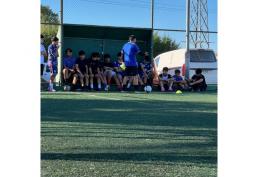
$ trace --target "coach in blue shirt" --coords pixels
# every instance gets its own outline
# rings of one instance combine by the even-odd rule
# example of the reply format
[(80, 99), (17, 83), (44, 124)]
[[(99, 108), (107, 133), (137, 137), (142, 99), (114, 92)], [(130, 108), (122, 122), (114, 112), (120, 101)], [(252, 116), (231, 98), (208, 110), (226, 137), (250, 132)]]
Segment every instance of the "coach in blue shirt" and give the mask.
[(122, 51), (121, 51), (124, 57), (124, 61), (126, 68), (125, 72), (125, 76), (123, 82), (124, 88), (129, 78), (129, 81), (127, 85), (127, 89), (129, 89), (131, 85), (132, 81), (135, 87), (138, 87), (138, 68), (137, 59), (136, 57), (139, 52), (140, 54), (140, 50), (136, 43), (136, 38), (134, 35), (130, 35), (129, 38), (129, 42), (128, 42), (123, 46)]

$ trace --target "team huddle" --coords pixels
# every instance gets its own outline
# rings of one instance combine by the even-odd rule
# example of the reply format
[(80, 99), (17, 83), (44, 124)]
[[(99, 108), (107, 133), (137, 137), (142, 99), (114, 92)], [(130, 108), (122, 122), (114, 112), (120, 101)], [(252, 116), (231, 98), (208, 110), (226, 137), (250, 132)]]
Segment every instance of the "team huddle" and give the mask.
[[(124, 45), (122, 49), (117, 55), (117, 59), (113, 62), (109, 54), (105, 54), (102, 56), (97, 52), (92, 52), (89, 59), (86, 58), (86, 53), (82, 50), (78, 52), (78, 56), (77, 58), (73, 56), (73, 52), (71, 48), (66, 48), (63, 60), (62, 75), (65, 89), (69, 87), (69, 90), (83, 90), (81, 91), (95, 90), (99, 91), (103, 90), (108, 91), (111, 85), (116, 85), (118, 91), (127, 91), (132, 90), (139, 91), (144, 90), (144, 87), (153, 85), (154, 69), (153, 63), (148, 54), (148, 52), (141, 52), (136, 43), (136, 37), (133, 35), (129, 35), (129, 42)], [(160, 89), (162, 92), (169, 91), (186, 90), (205, 91), (207, 86), (201, 69), (197, 69), (195, 75), (189, 80), (184, 80), (181, 74), (180, 70), (175, 70), (175, 75), (171, 76), (168, 72), (170, 68), (164, 67), (162, 72), (158, 77)], [(51, 43), (48, 47), (47, 53), (44, 47), (44, 36), (41, 34), (41, 75), (43, 74), (44, 64), (44, 56), (48, 56), (48, 62), (47, 64), (50, 70), (50, 77), (48, 91), (55, 92), (53, 84), (57, 73), (58, 73), (58, 57), (59, 39), (56, 37), (51, 38)], [(137, 54), (144, 59), (140, 64), (137, 60)]]

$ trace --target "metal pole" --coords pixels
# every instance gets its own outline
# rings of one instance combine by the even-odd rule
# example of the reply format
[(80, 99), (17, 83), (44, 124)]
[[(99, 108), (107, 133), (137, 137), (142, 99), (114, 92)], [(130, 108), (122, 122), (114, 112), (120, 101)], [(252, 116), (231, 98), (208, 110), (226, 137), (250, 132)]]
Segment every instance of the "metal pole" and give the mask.
[(186, 0), (186, 55), (185, 53), (186, 57), (185, 56), (186, 60), (185, 63), (186, 67), (186, 70), (185, 75), (186, 79), (189, 79), (189, 72), (190, 56), (190, 0)]
[(59, 81), (59, 85), (63, 84), (62, 83), (62, 75), (61, 71), (62, 73), (63, 59), (62, 61), (63, 57), (63, 46), (64, 42), (63, 35), (64, 35), (63, 32), (63, 0), (60, 0), (60, 40), (59, 38), (60, 43), (59, 58), (59, 68), (58, 66), (59, 74), (58, 72), (59, 78), (58, 76)]
[(150, 56), (152, 60), (154, 56), (153, 55), (153, 46), (154, 42), (153, 42), (154, 28), (154, 0), (151, 0), (151, 55)]

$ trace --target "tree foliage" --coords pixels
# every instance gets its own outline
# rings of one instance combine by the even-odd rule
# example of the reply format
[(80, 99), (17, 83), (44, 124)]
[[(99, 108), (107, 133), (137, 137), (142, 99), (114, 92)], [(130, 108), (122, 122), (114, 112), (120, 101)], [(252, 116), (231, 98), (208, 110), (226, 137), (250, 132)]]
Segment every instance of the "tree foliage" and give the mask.
[(59, 25), (58, 24), (60, 23), (58, 14), (54, 12), (53, 11), (49, 6), (47, 6), (41, 5), (41, 34), (43, 34), (45, 39), (45, 45), (48, 46), (51, 42), (51, 37), (56, 36), (57, 34)]
[(162, 36), (164, 37), (159, 36), (158, 32), (155, 32), (153, 38), (153, 56), (155, 57), (160, 54), (168, 51), (175, 50), (179, 48), (180, 48), (180, 44), (178, 43), (176, 43), (176, 41), (171, 39), (169, 36)]

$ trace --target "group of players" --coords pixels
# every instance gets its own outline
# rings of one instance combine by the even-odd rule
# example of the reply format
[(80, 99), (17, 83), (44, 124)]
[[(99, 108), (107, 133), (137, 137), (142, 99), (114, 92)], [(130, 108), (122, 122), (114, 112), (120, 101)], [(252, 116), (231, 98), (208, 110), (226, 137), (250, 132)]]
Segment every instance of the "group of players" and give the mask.
[[(110, 54), (104, 54), (103, 59), (98, 52), (93, 52), (90, 58), (86, 60), (86, 53), (82, 50), (78, 52), (78, 58), (73, 57), (73, 52), (71, 48), (67, 48), (65, 51), (65, 55), (63, 59), (63, 66), (62, 73), (65, 86), (70, 85), (72, 90), (78, 89), (79, 90), (97, 90), (99, 91), (103, 89), (107, 92), (110, 88), (111, 82), (113, 81), (119, 91), (130, 90), (132, 86), (136, 91), (141, 90), (147, 85), (152, 85), (153, 77), (153, 64), (147, 52), (142, 53), (136, 43), (136, 37), (132, 34), (129, 38), (129, 42), (124, 45), (121, 51), (117, 54), (117, 58), (115, 62), (112, 62)], [(179, 70), (175, 70), (175, 75), (171, 76), (168, 72), (168, 68), (164, 67), (162, 72), (159, 76), (159, 83), (161, 91), (189, 90), (190, 89), (204, 91), (206, 88), (205, 77), (201, 74), (201, 70), (197, 69), (195, 74), (191, 80), (184, 80)], [(58, 46), (59, 40), (56, 36), (51, 39), (51, 43), (48, 48), (48, 52), (47, 53), (43, 45), (44, 41), (44, 36), (41, 35), (41, 76), (43, 73), (43, 68), (42, 57), (44, 62), (44, 56), (48, 56), (48, 65), (51, 74), (49, 82), (49, 86), (48, 90), (51, 92), (55, 92), (53, 85), (57, 71)], [(136, 57), (138, 54), (143, 58), (143, 62), (138, 63)]]

